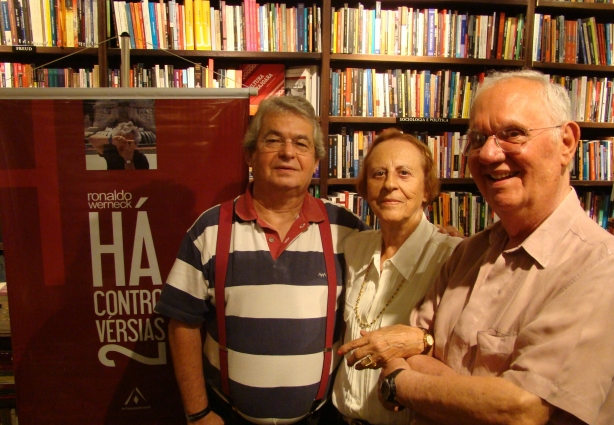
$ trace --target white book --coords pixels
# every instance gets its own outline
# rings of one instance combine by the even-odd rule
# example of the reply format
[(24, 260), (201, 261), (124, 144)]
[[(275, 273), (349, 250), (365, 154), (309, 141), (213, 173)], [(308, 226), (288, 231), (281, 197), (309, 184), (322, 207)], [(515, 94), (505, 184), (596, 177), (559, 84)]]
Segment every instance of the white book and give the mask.
[(209, 11), (210, 13), (210, 23), (209, 28), (211, 40), (211, 44), (212, 50), (218, 50), (217, 47), (217, 35), (215, 29), (215, 11), (214, 7), (211, 6)]
[(380, 55), (381, 39), (380, 41), (381, 33), (381, 18), (382, 20), (381, 11), (381, 2), (376, 0), (375, 18), (374, 39), (375, 53)]
[(31, 27), (32, 40), (32, 44), (36, 46), (44, 46), (43, 37), (43, 28), (42, 13), (41, 4), (39, 0), (34, 0), (29, 2), (29, 16)]
[(416, 33), (417, 35), (417, 51), (416, 56), (424, 56), (424, 52), (425, 30), (426, 26), (425, 24), (426, 14), (422, 12), (419, 12), (418, 17), (418, 25)]
[(5, 88), (9, 88), (13, 87), (13, 67), (12, 63), (6, 61), (5, 66)]
[(234, 24), (234, 6), (230, 5), (226, 5), (226, 13), (225, 29), (227, 36), (227, 51), (235, 51)]
[(339, 135), (336, 135), (337, 143), (337, 177), (339, 178), (343, 178), (344, 176), (342, 175), (343, 167), (344, 153), (342, 149), (342, 140), (343, 136), (341, 134), (337, 134)]
[(579, 111), (578, 116), (578, 121), (584, 122), (586, 118), (585, 114), (587, 94), (586, 92), (587, 88), (587, 76), (580, 76), (580, 96), (578, 100)]
[(480, 24), (480, 54), (479, 59), (487, 59), (487, 51), (488, 29), (488, 21), (489, 17), (486, 15), (481, 15), (479, 20)]

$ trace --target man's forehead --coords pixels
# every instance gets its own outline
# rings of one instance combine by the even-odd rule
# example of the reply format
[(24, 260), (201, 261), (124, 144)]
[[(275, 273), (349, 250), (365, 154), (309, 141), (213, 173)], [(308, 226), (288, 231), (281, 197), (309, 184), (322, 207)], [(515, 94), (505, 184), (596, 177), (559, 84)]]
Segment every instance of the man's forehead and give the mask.
[[(291, 113), (271, 113), (263, 117), (261, 131), (282, 133), (287, 132), (297, 132), (296, 123), (294, 120), (300, 120), (311, 130), (313, 130), (313, 124), (308, 120), (302, 116)], [(288, 118), (294, 121), (291, 125), (285, 122)]]

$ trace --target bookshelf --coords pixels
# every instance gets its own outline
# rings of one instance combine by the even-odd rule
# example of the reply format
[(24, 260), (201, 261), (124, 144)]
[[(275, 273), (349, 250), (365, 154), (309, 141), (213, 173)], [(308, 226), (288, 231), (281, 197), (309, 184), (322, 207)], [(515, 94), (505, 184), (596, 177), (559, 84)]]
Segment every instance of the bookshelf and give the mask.
[[(413, 0), (402, 2), (391, 0), (354, 2), (350, 3), (340, 0), (322, 0), (310, 4), (291, 0), (286, 3), (289, 9), (304, 4), (307, 10), (314, 4), (321, 9), (321, 33), (317, 37), (321, 48), (309, 52), (255, 51), (253, 47), (243, 50), (226, 50), (136, 49), (131, 50), (132, 64), (142, 63), (144, 67), (172, 65), (176, 68), (188, 68), (191, 62), (206, 65), (212, 59), (216, 70), (236, 68), (245, 63), (282, 64), (289, 66), (317, 66), (320, 77), (319, 99), (320, 121), (325, 137), (351, 131), (380, 131), (390, 126), (434, 136), (447, 132), (463, 134), (468, 126), (466, 103), (459, 113), (449, 113), (444, 123), (420, 122), (401, 122), (393, 116), (359, 116), (355, 113), (346, 114), (333, 109), (335, 105), (331, 88), (337, 77), (351, 70), (359, 75), (369, 68), (374, 76), (394, 70), (418, 75), (422, 73), (458, 75), (473, 83), (484, 73), (490, 70), (532, 68), (556, 77), (570, 86), (581, 79), (612, 82), (613, 60), (596, 62), (544, 60), (536, 53), (542, 41), (543, 27), (539, 25), (547, 14), (551, 23), (563, 15), (562, 21), (591, 22), (596, 26), (614, 23), (614, 4), (560, 1), (532, 0)], [(120, 68), (120, 52), (114, 39), (63, 60), (71, 66), (99, 66), (98, 84), (102, 87), (109, 86), (108, 71)], [(401, 29), (406, 15), (411, 8), (414, 26), (405, 44), (400, 29), (396, 38), (391, 34), (378, 54), (368, 47), (367, 33), (373, 33), (372, 29), (356, 18), (369, 10), (387, 28), (394, 25), (394, 16), (398, 15)], [(70, 47), (36, 47), (36, 52), (14, 52), (12, 46), (0, 46), (0, 61), (21, 61), (39, 65), (79, 49)], [(322, 197), (339, 190), (352, 190), (355, 179), (329, 175), (329, 162), (325, 159), (320, 166), (320, 178), (312, 180)], [(582, 130), (582, 138), (591, 141), (614, 136), (614, 122), (603, 122), (585, 117), (578, 120)], [(114, 3), (99, 1), (97, 5), (98, 17), (98, 41), (115, 36)], [(611, 190), (612, 181), (574, 179), (572, 183), (580, 192), (593, 191), (602, 195)], [(441, 183), (444, 190), (476, 190), (470, 178), (451, 178), (444, 176)], [(435, 33), (433, 43), (429, 42), (429, 9), (434, 9), (433, 22), (458, 31)], [(253, 11), (254, 1), (229, 0), (225, 2), (215, 0), (209, 3), (212, 8), (220, 10), (222, 5), (235, 6), (244, 4)], [(469, 22), (476, 32), (469, 34), (461, 49), (461, 22)], [(424, 12), (423, 27), (418, 26), (419, 12)], [(343, 20), (345, 27), (339, 24), (342, 15), (348, 18)], [(415, 47), (419, 41), (423, 48)], [(263, 2), (259, 6), (271, 5)]]

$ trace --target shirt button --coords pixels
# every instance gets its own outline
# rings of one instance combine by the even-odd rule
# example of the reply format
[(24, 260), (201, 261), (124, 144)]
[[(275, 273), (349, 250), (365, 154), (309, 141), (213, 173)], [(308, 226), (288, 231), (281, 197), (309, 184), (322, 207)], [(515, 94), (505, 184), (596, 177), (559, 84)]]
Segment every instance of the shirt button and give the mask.
[(270, 239), (269, 237), (269, 242), (271, 242), (271, 243), (275, 241), (275, 240), (272, 236)]
[(301, 229), (305, 227), (305, 223), (304, 223), (300, 225), (300, 227)]

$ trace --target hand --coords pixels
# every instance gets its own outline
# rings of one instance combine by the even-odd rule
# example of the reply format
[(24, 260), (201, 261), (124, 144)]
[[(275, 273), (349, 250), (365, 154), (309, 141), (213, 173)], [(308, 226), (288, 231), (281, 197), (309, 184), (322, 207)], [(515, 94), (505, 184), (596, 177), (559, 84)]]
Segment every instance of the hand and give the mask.
[[(351, 352), (346, 359), (348, 366), (354, 366), (358, 370), (369, 368), (375, 369), (384, 366), (392, 359), (400, 358), (405, 359), (422, 352), (424, 348), (424, 334), (422, 330), (410, 326), (397, 324), (392, 326), (383, 327), (375, 331), (360, 331), (362, 337), (349, 342), (339, 348), (338, 354), (344, 356)], [(370, 356), (362, 365), (360, 361), (368, 356)], [(371, 361), (369, 365), (369, 358)]]
[(129, 140), (121, 136), (116, 136), (112, 138), (112, 142), (117, 148), (119, 154), (127, 161), (132, 161), (133, 159), (134, 153), (136, 149), (136, 144), (133, 140)]
[(447, 226), (435, 225), (438, 229), (440, 233), (449, 235), (450, 236), (464, 238), (464, 235), (456, 228), (452, 226)]
[(400, 406), (395, 403), (391, 403), (383, 399), (380, 391), (382, 382), (389, 374), (398, 369), (411, 370), (408, 362), (403, 359), (397, 358), (391, 360), (383, 367), (379, 377), (377, 386), (378, 392), (378, 398), (380, 402), (381, 402), (385, 409), (392, 411), (398, 411), (402, 410), (405, 406)]

